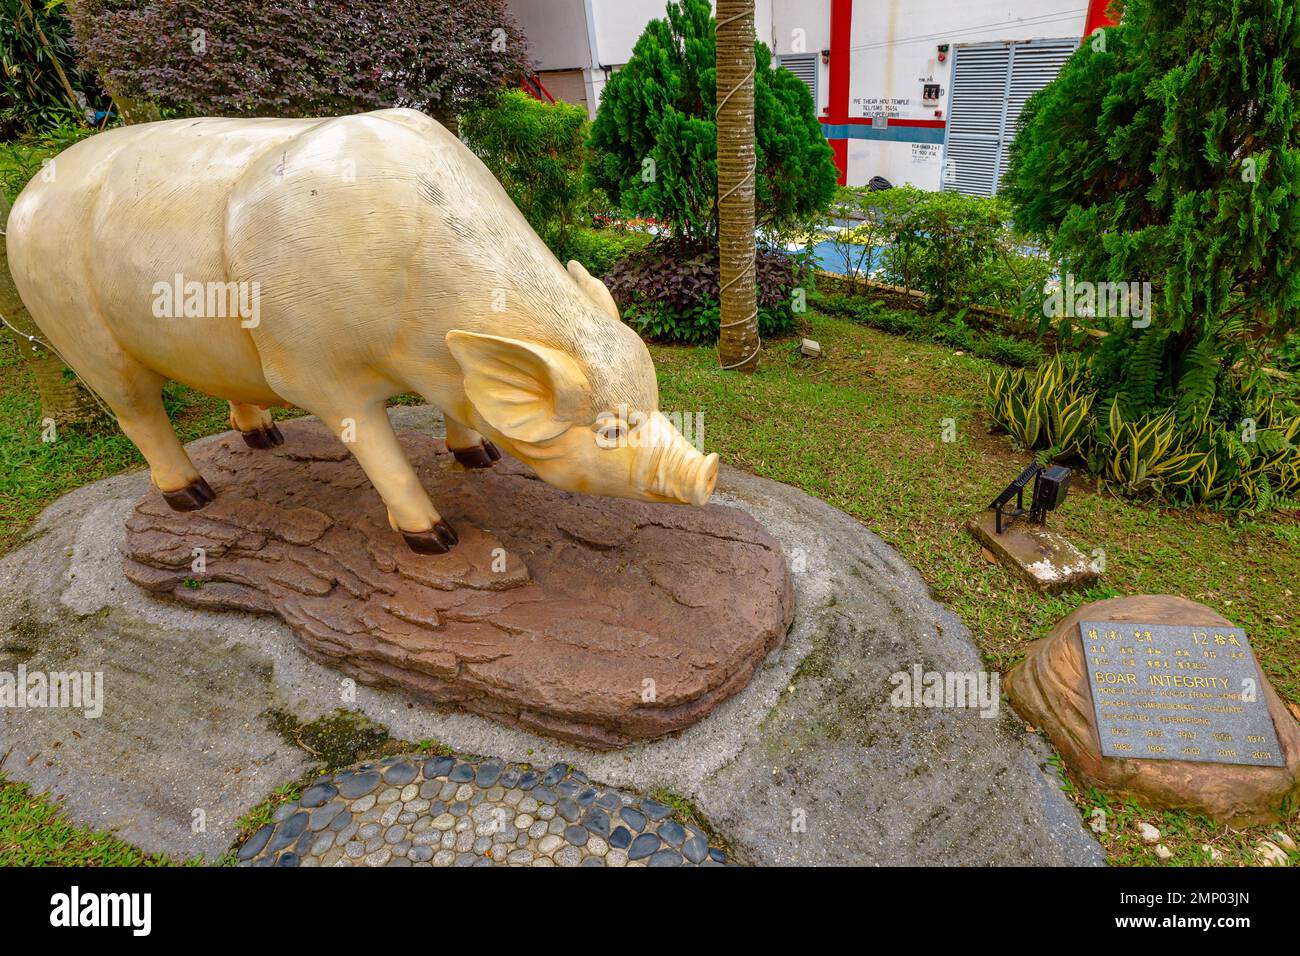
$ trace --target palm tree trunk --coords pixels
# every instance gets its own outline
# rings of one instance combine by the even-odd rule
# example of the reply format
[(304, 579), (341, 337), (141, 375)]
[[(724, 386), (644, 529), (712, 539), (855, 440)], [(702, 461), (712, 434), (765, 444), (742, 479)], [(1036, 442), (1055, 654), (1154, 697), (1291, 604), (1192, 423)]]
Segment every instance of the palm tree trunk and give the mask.
[(754, 107), (755, 34), (753, 0), (717, 0), (716, 58), (717, 74), (717, 104), (718, 232), (721, 283), (719, 357), (721, 367), (751, 373), (758, 367), (759, 342), (755, 274), (755, 231), (754, 186), (755, 160)]
[(433, 118), (443, 125), (446, 129), (454, 135), (459, 137), (459, 117), (458, 112), (454, 106), (438, 106), (431, 110)]

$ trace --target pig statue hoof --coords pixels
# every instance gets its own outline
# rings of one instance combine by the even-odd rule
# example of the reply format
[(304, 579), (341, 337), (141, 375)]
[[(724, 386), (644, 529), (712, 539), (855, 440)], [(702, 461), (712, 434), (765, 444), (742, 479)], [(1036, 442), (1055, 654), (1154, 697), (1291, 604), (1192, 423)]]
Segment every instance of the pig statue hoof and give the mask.
[(492, 442), (485, 440), (478, 446), (461, 450), (451, 449), (453, 455), (459, 463), (468, 468), (481, 468), (490, 467), (493, 463), (501, 458), (501, 453)]
[(403, 538), (412, 551), (423, 554), (443, 554), (448, 552), (452, 546), (458, 543), (458, 538), (451, 526), (444, 522), (439, 520), (432, 530), (420, 532), (402, 532)]
[(259, 450), (266, 450), (284, 444), (284, 438), (277, 425), (272, 424), (268, 427), (255, 429), (241, 433), (246, 444), (251, 448)]
[(184, 488), (176, 491), (162, 493), (165, 500), (172, 510), (183, 512), (199, 510), (216, 498), (215, 493), (203, 478), (201, 476)]

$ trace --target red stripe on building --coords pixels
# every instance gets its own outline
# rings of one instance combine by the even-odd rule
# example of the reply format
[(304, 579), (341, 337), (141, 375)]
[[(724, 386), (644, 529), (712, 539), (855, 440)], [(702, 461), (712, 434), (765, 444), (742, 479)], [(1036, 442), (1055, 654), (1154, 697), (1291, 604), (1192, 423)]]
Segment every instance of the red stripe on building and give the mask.
[[(829, 85), (827, 122), (832, 125), (848, 123), (850, 79), (850, 58), (853, 0), (831, 0), (830, 35)], [(838, 181), (841, 185), (846, 184), (848, 167), (848, 145), (845, 139), (831, 139), (830, 143), (839, 174)]]
[(1099, 28), (1118, 25), (1119, 21), (1111, 17), (1109, 10), (1111, 0), (1089, 0), (1089, 4), (1085, 24), (1084, 37), (1090, 36)]

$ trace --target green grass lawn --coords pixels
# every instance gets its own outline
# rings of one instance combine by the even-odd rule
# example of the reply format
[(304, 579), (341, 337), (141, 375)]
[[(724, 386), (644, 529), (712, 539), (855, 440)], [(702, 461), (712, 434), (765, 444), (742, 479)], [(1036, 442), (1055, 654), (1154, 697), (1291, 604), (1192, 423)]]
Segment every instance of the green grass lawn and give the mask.
[[(40, 401), (10, 332), (0, 335), (0, 554), (11, 549), (17, 537), (49, 503), (71, 489), (130, 468), (142, 467), (145, 463), (132, 443), (110, 421), (91, 428), (66, 428), (55, 442), (41, 442)], [(227, 404), (170, 383), (164, 399), (181, 439), (187, 441), (229, 428)]]
[[(795, 341), (768, 343), (761, 370), (751, 378), (721, 374), (713, 350), (653, 345), (664, 411), (703, 412), (707, 447), (731, 465), (792, 484), (853, 515), (902, 553), (931, 585), (935, 595), (964, 620), (989, 665), (1003, 671), (1020, 658), (1026, 646), (1082, 602), (1121, 594), (1173, 592), (1209, 605), (1246, 629), (1263, 667), (1284, 699), (1300, 703), (1300, 639), (1296, 591), (1300, 586), (1300, 523), (1293, 515), (1234, 520), (1214, 513), (1127, 501), (1077, 477), (1068, 500), (1051, 522), (1086, 552), (1105, 552), (1104, 584), (1086, 594), (1043, 598), (982, 556), (980, 547), (963, 531), (966, 518), (983, 508), (1030, 459), (989, 431), (990, 421), (982, 407), (984, 376), (991, 363), (938, 346), (890, 336), (846, 321), (813, 314), (811, 336), (821, 342), (826, 355), (817, 361), (799, 358)], [(128, 440), (109, 429), (67, 434), (50, 446), (39, 442), (38, 402), (10, 337), (4, 336), (0, 355), (0, 549), (9, 547), (44, 506), (73, 487), (143, 463)], [(1254, 847), (1272, 828), (1231, 833), (1186, 814), (1161, 814), (1117, 804), (1067, 782), (1068, 791), (1086, 819), (1103, 804), (1111, 822), (1102, 840), (1115, 864), (1156, 864), (1154, 849), (1137, 838), (1137, 823), (1150, 822), (1162, 830), (1174, 864), (1208, 864), (1203, 844), (1220, 852), (1219, 865), (1255, 864)], [(226, 428), (226, 405), (177, 386), (169, 389), (169, 407), (185, 440)], [(63, 861), (53, 842), (41, 839), (49, 861)], [(956, 441), (943, 442), (945, 419), (956, 425)], [(1300, 827), (1300, 809), (1286, 824), (1293, 833)]]
[(176, 864), (165, 856), (147, 854), (109, 833), (93, 831), (70, 822), (58, 803), (32, 793), (27, 784), (9, 781), (0, 773), (0, 866), (62, 865), (83, 867), (96, 866), (167, 866)]

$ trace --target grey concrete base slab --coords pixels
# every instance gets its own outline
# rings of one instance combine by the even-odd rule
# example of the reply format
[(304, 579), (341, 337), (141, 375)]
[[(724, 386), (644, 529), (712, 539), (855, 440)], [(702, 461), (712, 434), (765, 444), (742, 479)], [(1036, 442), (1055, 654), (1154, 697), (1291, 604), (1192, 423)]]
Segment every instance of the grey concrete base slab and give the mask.
[[(273, 731), (264, 713), (274, 707), (309, 721), (342, 707), (360, 710), (402, 739), (434, 739), (459, 751), (546, 767), (561, 761), (579, 767), (591, 780), (648, 793), (664, 787), (689, 799), (729, 843), (738, 862), (757, 864), (1080, 865), (1105, 861), (1046, 764), (1050, 751), (1003, 706), (992, 719), (971, 708), (897, 707), (891, 675), (912, 671), (975, 672), (982, 666), (964, 624), (932, 600), (921, 577), (882, 541), (844, 513), (787, 486), (724, 468), (718, 500), (750, 511), (781, 542), (795, 571), (796, 619), (784, 646), (771, 654), (747, 688), (698, 724), (673, 737), (606, 753), (589, 751), (460, 712), (417, 705), (397, 693), (353, 686), (340, 673), (306, 659), (287, 627), (270, 617), (192, 610), (151, 597), (122, 578), (118, 549), (123, 523), (148, 482), (143, 472), (118, 476), (78, 489), (49, 507), (24, 544), (0, 562), (0, 670), (102, 672), (105, 701), (102, 717), (90, 718), (75, 709), (0, 709), (0, 748), (6, 774), (62, 797), (74, 821), (111, 828), (146, 850), (216, 859), (231, 845), (241, 813), (312, 766), (309, 756)], [(425, 407), (392, 410), (396, 426), (442, 433), (437, 413)]]
[(1099, 574), (1095, 562), (1061, 534), (1049, 528), (1018, 521), (1004, 522), (1002, 534), (996, 532), (996, 517), (994, 511), (985, 511), (971, 518), (966, 526), (972, 536), (1015, 574), (1031, 586), (1044, 593), (1054, 594), (1072, 590), (1085, 590), (1098, 582)]

